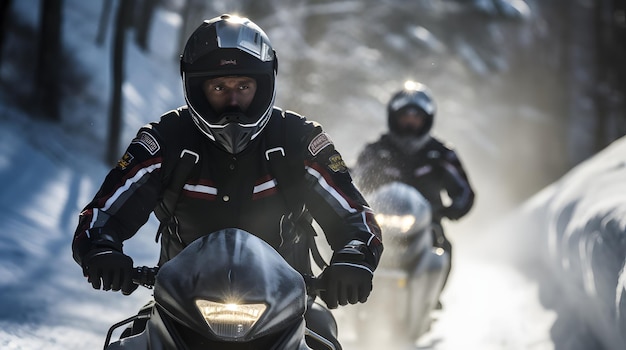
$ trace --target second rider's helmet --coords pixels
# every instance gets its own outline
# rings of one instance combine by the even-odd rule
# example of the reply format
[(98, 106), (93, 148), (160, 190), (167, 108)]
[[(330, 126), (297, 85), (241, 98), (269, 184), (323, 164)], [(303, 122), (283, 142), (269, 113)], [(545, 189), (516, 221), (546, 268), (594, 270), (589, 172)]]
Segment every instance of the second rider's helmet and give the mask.
[[(263, 130), (269, 120), (272, 113), (276, 93), (275, 80), (277, 69), (277, 58), (268, 38), (262, 29), (246, 18), (226, 14), (219, 17), (204, 21), (189, 37), (180, 60), (180, 68), (185, 98), (195, 124), (204, 135), (230, 153), (237, 154), (246, 148)], [(221, 76), (248, 76), (256, 79), (257, 87), (254, 99), (245, 112), (237, 113), (217, 113), (210, 105), (203, 91), (203, 83), (208, 79)]]
[[(390, 131), (396, 135), (401, 136), (413, 136), (420, 137), (429, 133), (433, 125), (435, 115), (437, 110), (431, 91), (423, 84), (412, 81), (408, 81), (404, 83), (404, 88), (394, 94), (388, 103), (387, 107), (388, 125)], [(419, 130), (405, 129), (398, 124), (398, 118), (405, 112), (412, 108), (416, 109), (418, 113), (424, 118), (424, 124)]]

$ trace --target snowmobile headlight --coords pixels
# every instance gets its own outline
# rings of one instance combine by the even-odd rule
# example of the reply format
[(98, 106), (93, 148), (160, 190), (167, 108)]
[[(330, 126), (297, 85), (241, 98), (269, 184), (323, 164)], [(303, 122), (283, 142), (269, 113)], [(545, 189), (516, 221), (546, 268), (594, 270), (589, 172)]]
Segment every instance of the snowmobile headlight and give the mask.
[(265, 304), (241, 304), (233, 303), (227, 304), (198, 299), (196, 305), (210, 328), (218, 336), (230, 339), (237, 339), (245, 336), (263, 314), (267, 307)]
[(387, 231), (398, 232), (402, 234), (407, 233), (411, 228), (415, 222), (415, 217), (412, 215), (396, 215), (380, 214), (380, 213), (375, 216), (377, 221), (382, 228), (385, 233)]

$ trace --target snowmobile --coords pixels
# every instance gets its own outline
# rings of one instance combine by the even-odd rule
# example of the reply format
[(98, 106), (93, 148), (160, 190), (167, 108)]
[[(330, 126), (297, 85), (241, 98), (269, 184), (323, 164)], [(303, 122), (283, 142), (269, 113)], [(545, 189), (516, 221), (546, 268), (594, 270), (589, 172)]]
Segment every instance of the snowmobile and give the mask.
[(440, 225), (433, 223), (431, 205), (414, 187), (398, 182), (393, 182), (382, 186), (366, 197), (376, 215), (376, 218), (382, 229), (384, 237), (385, 251), (374, 275), (373, 290), (366, 304), (361, 304), (346, 310), (347, 318), (358, 335), (358, 340), (370, 345), (377, 342), (388, 345), (392, 342), (399, 343), (413, 343), (429, 330), (450, 264), (450, 254), (441, 248), (435, 247), (433, 242), (434, 230), (442, 229)]
[[(311, 276), (305, 277), (290, 266), (276, 250), (259, 238), (241, 229), (229, 228), (206, 235), (189, 244), (184, 250), (159, 268), (137, 267), (135, 283), (154, 288), (154, 301), (134, 316), (112, 326), (108, 331), (104, 350), (132, 349), (136, 350), (250, 349), (287, 349), (291, 350), (318, 349), (332, 350), (335, 346), (325, 338), (306, 327), (304, 314), (308, 307), (312, 307), (313, 298), (307, 296), (324, 289), (321, 280)], [(111, 343), (112, 334), (124, 325), (129, 325), (122, 333), (119, 340)], [(329, 319), (323, 321), (336, 324), (335, 320), (328, 311)]]

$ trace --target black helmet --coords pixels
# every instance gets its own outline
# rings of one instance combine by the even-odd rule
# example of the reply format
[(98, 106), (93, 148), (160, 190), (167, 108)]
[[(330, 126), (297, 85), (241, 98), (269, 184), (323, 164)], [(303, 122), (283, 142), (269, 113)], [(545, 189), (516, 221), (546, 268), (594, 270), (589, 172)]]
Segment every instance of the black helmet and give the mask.
[[(246, 18), (226, 14), (219, 17), (204, 21), (189, 37), (180, 60), (180, 68), (184, 89), (184, 94), (194, 122), (203, 134), (232, 154), (237, 154), (247, 147), (249, 143), (259, 135), (267, 123), (271, 115), (275, 98), (275, 80), (277, 69), (277, 58), (268, 38), (262, 29)], [(207, 79), (222, 76), (247, 76), (256, 79), (257, 89), (253, 101), (245, 112), (219, 114), (211, 107), (203, 91), (202, 85)]]
[[(430, 90), (424, 85), (420, 83), (412, 81), (406, 81), (403, 89), (394, 94), (387, 105), (388, 127), (391, 132), (399, 136), (423, 136), (429, 133), (433, 125), (434, 119), (436, 112), (436, 106)], [(411, 108), (413, 108), (425, 118), (425, 124), (418, 130), (406, 130), (398, 125), (398, 117)]]

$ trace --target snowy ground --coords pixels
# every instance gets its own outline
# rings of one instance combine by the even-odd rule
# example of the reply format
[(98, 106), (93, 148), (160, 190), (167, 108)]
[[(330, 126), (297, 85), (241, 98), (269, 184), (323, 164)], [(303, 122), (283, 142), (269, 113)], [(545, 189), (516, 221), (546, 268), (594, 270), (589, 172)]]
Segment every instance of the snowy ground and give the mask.
[[(422, 337), (417, 344), (418, 349), (452, 350), (457, 349), (478, 349), (485, 350), (518, 349), (552, 350), (557, 349), (551, 335), (551, 328), (557, 316), (554, 310), (547, 309), (540, 303), (538, 282), (521, 270), (525, 268), (518, 259), (518, 254), (510, 255), (504, 252), (516, 249), (508, 244), (499, 245), (504, 239), (503, 235), (512, 239), (523, 226), (514, 227), (512, 224), (519, 213), (515, 212), (491, 227), (483, 227), (464, 230), (462, 225), (450, 228), (454, 246), (454, 263), (452, 272), (442, 298), (444, 309), (435, 314), (435, 322), (431, 331)], [(539, 261), (540, 257), (526, 255), (524, 259)], [(346, 337), (351, 341), (359, 335), (350, 334)], [(350, 347), (348, 342), (348, 350), (360, 348)], [(519, 241), (513, 238), (511, 242)]]
[[(0, 304), (0, 349), (96, 349), (109, 324), (128, 316), (129, 311), (138, 307), (151, 296), (144, 289), (127, 299), (113, 293), (94, 292), (85, 282), (80, 269), (71, 258), (71, 239), (79, 209), (93, 194), (99, 184), (93, 182), (108, 170), (95, 161), (81, 171), (76, 169), (89, 160), (70, 148), (78, 146), (62, 136), (56, 127), (44, 124), (12, 122), (2, 118), (0, 133), (0, 182), (5, 184), (0, 192)], [(128, 248), (139, 263), (153, 264), (157, 249), (149, 233), (129, 243)]]

